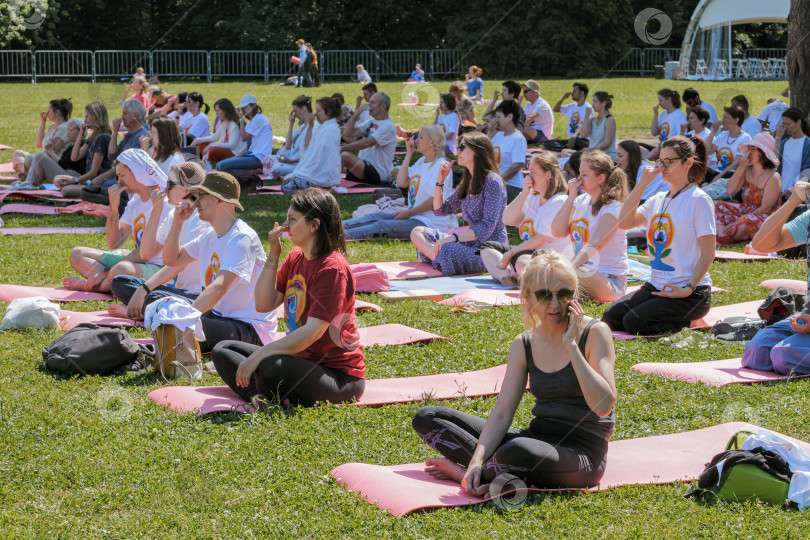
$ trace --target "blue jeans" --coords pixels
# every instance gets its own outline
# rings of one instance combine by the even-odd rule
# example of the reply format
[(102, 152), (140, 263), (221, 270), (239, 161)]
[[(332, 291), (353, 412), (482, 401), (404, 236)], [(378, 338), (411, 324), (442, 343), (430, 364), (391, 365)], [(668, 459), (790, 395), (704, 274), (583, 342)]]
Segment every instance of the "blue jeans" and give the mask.
[[(299, 87), (304, 86), (308, 87), (312, 87), (312, 82), (311, 77), (309, 71), (305, 66), (305, 62), (301, 62), (299, 65), (298, 74), (298, 81), (297, 86)], [(303, 84), (305, 80), (307, 84)]]
[(359, 239), (382, 236), (395, 239), (409, 239), (411, 231), (416, 227), (425, 225), (422, 222), (414, 218), (399, 220), (395, 220), (396, 213), (376, 212), (357, 218), (350, 219), (343, 222), (345, 229), (346, 238)]
[(795, 333), (790, 327), (789, 319), (785, 319), (758, 331), (752, 340), (746, 344), (745, 350), (742, 360), (743, 367), (764, 371), (774, 371), (783, 375), (788, 375), (792, 373), (803, 374), (810, 374), (810, 334)]
[(241, 157), (235, 157), (226, 159), (217, 163), (217, 171), (227, 172), (231, 174), (248, 174), (253, 170), (263, 168), (262, 162), (256, 157), (252, 155), (248, 155)]

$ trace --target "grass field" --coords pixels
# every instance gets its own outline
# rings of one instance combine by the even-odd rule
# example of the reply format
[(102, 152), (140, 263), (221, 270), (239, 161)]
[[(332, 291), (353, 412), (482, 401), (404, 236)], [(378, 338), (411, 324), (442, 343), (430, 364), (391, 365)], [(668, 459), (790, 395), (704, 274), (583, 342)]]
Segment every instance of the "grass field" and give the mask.
[[(329, 470), (349, 460), (386, 465), (423, 460), (434, 455), (410, 429), (410, 420), (423, 402), (372, 408), (331, 406), (317, 409), (272, 410), (262, 415), (179, 416), (151, 402), (146, 393), (165, 384), (154, 373), (68, 379), (39, 369), (41, 348), (61, 332), (25, 331), (0, 334), (0, 535), (4, 538), (473, 538), (486, 537), (611, 538), (801, 538), (810, 535), (810, 525), (800, 513), (751, 503), (705, 505), (682, 499), (685, 485), (635, 486), (584, 495), (534, 495), (516, 512), (503, 511), (493, 504), (394, 518), (360, 500), (328, 478)], [(810, 436), (809, 380), (749, 386), (733, 385), (717, 389), (640, 374), (628, 368), (639, 361), (697, 361), (741, 356), (743, 345), (717, 343), (703, 349), (677, 349), (652, 340), (616, 342), (616, 439), (673, 433), (740, 419), (807, 440)], [(399, 322), (453, 339), (426, 345), (365, 349), (368, 379), (486, 368), (504, 363), (511, 339), (522, 331), (518, 308), (510, 307), (459, 316), (430, 301), (386, 305), (384, 312), (358, 315), (359, 326)], [(113, 83), (0, 84), (4, 98), (0, 116), (0, 143), (31, 150), (40, 112), (52, 97), (72, 97), (78, 108), (93, 98), (116, 103), (122, 89)], [(63, 275), (72, 275), (67, 256), (74, 245), (104, 246), (103, 235), (65, 235), (57, 236), (0, 236), (0, 283), (56, 286)], [(767, 292), (756, 285), (765, 278), (803, 278), (802, 263), (772, 262), (764, 264), (715, 263), (710, 270), (715, 284), (733, 292), (713, 295), (716, 305), (764, 298)], [(646, 135), (657, 89), (669, 82), (644, 79), (588, 81), (592, 88), (613, 92), (620, 137)], [(289, 102), (300, 92), (294, 88), (242, 83), (197, 84), (182, 82), (168, 87), (173, 91), (197, 89), (212, 103), (221, 96), (236, 100), (247, 91), (256, 94), (279, 136), (285, 133)], [(731, 83), (697, 84), (705, 100), (717, 106), (738, 92), (747, 94), (757, 114), (768, 96), (778, 96), (782, 83)], [(244, 196), (242, 217), (264, 237), (274, 221), (281, 221), (290, 198), (282, 196)], [(372, 241), (349, 244), (349, 262), (416, 259), (413, 247), (402, 242)], [(58, 225), (100, 226), (103, 221), (85, 216), (32, 217), (5, 214), (6, 227)], [(474, 414), (488, 415), (496, 399), (461, 399), (443, 403)], [(432, 113), (402, 108), (392, 111), (396, 121), (408, 128), (432, 121)], [(542, 94), (553, 104), (572, 81), (541, 81)], [(329, 84), (311, 93), (315, 97), (341, 90), (351, 100), (360, 90), (352, 84)], [(394, 102), (405, 101), (410, 89), (398, 83), (382, 83)], [(346, 217), (369, 196), (343, 196), (338, 199)], [(521, 428), (530, 421), (532, 400), (525, 398), (513, 423)], [(79, 311), (103, 309), (105, 302), (65, 303), (65, 308)], [(598, 317), (603, 306), (587, 303), (588, 314)], [(219, 378), (208, 375), (202, 384), (220, 384)], [(377, 295), (359, 295), (362, 299), (379, 303)], [(0, 162), (10, 161), (11, 152), (3, 151)], [(555, 133), (560, 136), (564, 125), (558, 118)], [(135, 337), (147, 337), (145, 330), (134, 330)]]

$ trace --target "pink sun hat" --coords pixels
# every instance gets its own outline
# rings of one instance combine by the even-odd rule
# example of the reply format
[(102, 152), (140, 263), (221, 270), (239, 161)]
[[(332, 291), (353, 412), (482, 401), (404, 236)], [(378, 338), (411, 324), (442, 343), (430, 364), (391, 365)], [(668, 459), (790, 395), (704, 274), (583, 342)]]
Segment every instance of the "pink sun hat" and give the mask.
[(754, 136), (752, 140), (748, 143), (739, 144), (739, 150), (742, 152), (746, 152), (749, 146), (757, 147), (764, 153), (768, 160), (772, 161), (776, 168), (781, 163), (774, 150), (775, 146), (775, 139), (770, 133), (760, 132)]

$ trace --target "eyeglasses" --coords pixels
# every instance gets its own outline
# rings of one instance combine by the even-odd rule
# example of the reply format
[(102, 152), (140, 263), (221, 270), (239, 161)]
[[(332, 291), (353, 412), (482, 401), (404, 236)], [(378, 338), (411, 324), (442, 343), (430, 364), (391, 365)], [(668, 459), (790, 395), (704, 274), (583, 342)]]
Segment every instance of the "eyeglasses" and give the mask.
[(167, 191), (171, 190), (174, 187), (180, 184), (177, 183), (172, 181), (167, 181), (166, 190)]
[(466, 148), (466, 144), (463, 142), (462, 142), (458, 145), (457, 152), (461, 152), (462, 151)]
[(557, 291), (552, 291), (545, 289), (541, 289), (534, 292), (535, 296), (538, 303), (544, 305), (550, 303), (552, 298), (556, 297), (559, 303), (567, 303), (572, 301), (577, 291), (570, 289), (561, 289)]
[(658, 168), (665, 168), (663, 169), (669, 168), (672, 164), (673, 162), (678, 161), (683, 161), (683, 158), (679, 158), (678, 157), (674, 158), (662, 158), (657, 161), (656, 164)]
[(197, 202), (199, 200), (200, 196), (201, 195), (193, 193), (189, 193), (183, 198), (186, 200), (190, 201), (192, 204)]

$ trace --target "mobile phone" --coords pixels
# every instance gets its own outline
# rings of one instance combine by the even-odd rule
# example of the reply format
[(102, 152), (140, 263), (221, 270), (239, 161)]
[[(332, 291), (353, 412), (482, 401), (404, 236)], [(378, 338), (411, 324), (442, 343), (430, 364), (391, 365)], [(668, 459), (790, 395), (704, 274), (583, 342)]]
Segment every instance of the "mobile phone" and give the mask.
[(412, 138), (415, 142), (419, 137), (419, 133), (418, 131), (413, 134)]

